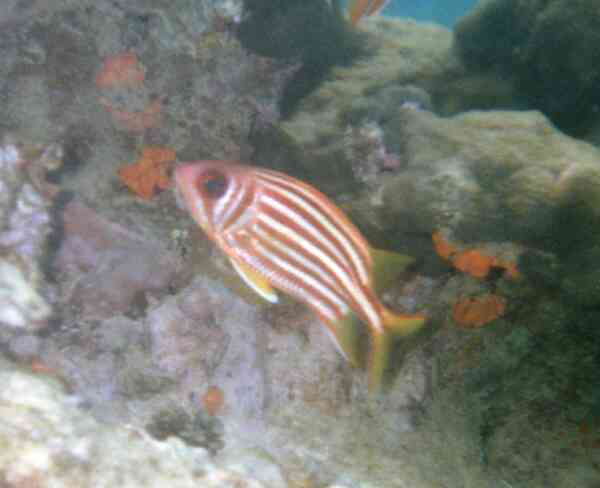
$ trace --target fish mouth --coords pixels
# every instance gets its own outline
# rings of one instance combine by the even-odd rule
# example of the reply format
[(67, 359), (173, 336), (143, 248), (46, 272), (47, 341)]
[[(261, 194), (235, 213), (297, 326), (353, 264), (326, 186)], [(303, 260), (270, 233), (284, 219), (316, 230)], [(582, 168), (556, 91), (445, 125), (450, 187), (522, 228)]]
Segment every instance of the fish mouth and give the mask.
[(187, 211), (187, 205), (186, 207), (185, 199), (178, 185), (174, 185), (174, 192), (176, 204), (178, 208), (179, 209), (183, 211)]
[(201, 196), (196, 194), (195, 184), (194, 183), (198, 174), (198, 165), (193, 163), (178, 165), (174, 172), (174, 190), (177, 207), (190, 215), (195, 222), (201, 227), (203, 231), (210, 235), (211, 231), (203, 205), (198, 206), (196, 202), (202, 203)]
[(184, 211), (188, 210), (187, 200), (185, 187), (188, 186), (186, 175), (186, 172), (189, 172), (189, 165), (181, 165), (176, 167), (174, 173), (174, 178), (175, 182), (174, 189), (176, 204), (179, 209)]

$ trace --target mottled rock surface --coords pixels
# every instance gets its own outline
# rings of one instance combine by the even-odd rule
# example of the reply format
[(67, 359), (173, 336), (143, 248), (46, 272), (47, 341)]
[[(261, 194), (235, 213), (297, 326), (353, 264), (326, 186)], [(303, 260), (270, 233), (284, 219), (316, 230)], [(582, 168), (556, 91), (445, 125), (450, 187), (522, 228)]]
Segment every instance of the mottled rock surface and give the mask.
[(63, 236), (53, 263), (54, 269), (61, 274), (61, 288), (63, 301), (78, 310), (84, 316), (89, 319), (107, 318), (119, 313), (132, 313), (136, 306), (143, 306), (146, 293), (165, 293), (182, 265), (175, 254), (165, 248), (163, 244), (107, 220), (81, 202), (73, 201), (66, 205), (61, 215)]
[[(0, 39), (0, 102), (6, 126), (22, 131), (34, 141), (48, 141), (63, 138), (70, 170), (62, 184), (98, 202), (107, 202), (120, 193), (116, 175), (117, 167), (136, 160), (145, 145), (169, 146), (183, 159), (248, 157), (252, 151), (246, 139), (260, 113), (269, 112), (277, 120), (277, 101), (290, 69), (290, 64), (255, 55), (244, 49), (235, 37), (235, 27), (241, 14), (241, 1), (214, 2), (189, 0), (141, 2), (99, 2), (88, 0), (80, 2), (59, 0), (50, 2), (14, 2), (14, 8), (7, 7)], [(139, 77), (123, 81), (123, 65), (113, 69), (114, 77), (100, 84), (98, 76), (106, 66), (124, 54), (134, 55), (138, 63)]]
[(366, 54), (349, 65), (334, 67), (323, 82), (300, 102), (293, 113), (273, 131), (257, 135), (252, 141), (256, 148), (255, 159), (316, 182), (332, 194), (346, 193), (357, 183), (369, 183), (374, 173), (379, 174), (403, 165), (401, 154), (403, 142), (397, 135), (398, 111), (402, 106), (426, 109), (443, 115), (454, 114), (475, 107), (484, 109), (501, 106), (508, 108), (518, 106), (514, 99), (512, 86), (498, 78), (469, 74), (453, 49), (453, 34), (448, 30), (435, 24), (419, 24), (412, 21), (375, 17), (361, 21), (360, 27), (368, 47)]
[(600, 101), (597, 85), (600, 74), (600, 54), (596, 48), (600, 40), (600, 13), (596, 0), (514, 1), (493, 0), (479, 3), (477, 7), (459, 21), (456, 27), (456, 47), (466, 65), (480, 72), (500, 71), (503, 77), (512, 78), (527, 107), (542, 111), (563, 129), (575, 134), (584, 135), (598, 122), (597, 106)]
[(49, 300), (50, 290), (44, 271), (49, 245), (49, 237), (52, 231), (52, 218), (51, 213), (57, 189), (45, 181), (46, 171), (58, 168), (62, 162), (62, 150), (58, 145), (40, 146), (29, 141), (23, 142), (13, 135), (5, 135), (0, 144), (0, 336), (10, 336), (23, 330), (31, 332), (45, 327), (52, 314), (52, 308)]
[[(174, 438), (161, 442), (154, 440), (144, 432), (134, 427), (107, 425), (98, 422), (77, 406), (78, 398), (66, 394), (60, 384), (51, 378), (37, 377), (1, 361), (0, 377), (3, 387), (0, 393), (0, 441), (3, 447), (0, 457), (0, 481), (3, 486), (14, 488), (46, 486), (65, 487), (85, 486), (90, 488), (107, 486), (138, 487), (144, 486), (153, 487), (242, 487), (255, 488), (284, 485), (266, 485), (248, 471), (224, 468), (211, 460), (207, 451), (201, 448), (193, 448)], [(247, 455), (246, 460), (252, 462), (252, 455)], [(276, 472), (277, 466), (267, 466)]]

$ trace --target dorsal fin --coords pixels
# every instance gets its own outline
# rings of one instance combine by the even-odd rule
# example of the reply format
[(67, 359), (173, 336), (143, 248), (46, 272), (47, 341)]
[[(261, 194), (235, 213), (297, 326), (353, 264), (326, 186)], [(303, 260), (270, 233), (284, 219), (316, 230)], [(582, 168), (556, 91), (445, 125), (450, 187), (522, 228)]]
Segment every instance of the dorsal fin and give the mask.
[(410, 256), (397, 253), (390, 251), (375, 249), (371, 248), (371, 255), (373, 263), (373, 281), (372, 285), (374, 290), (379, 293), (389, 287), (395, 278), (414, 262), (414, 258)]

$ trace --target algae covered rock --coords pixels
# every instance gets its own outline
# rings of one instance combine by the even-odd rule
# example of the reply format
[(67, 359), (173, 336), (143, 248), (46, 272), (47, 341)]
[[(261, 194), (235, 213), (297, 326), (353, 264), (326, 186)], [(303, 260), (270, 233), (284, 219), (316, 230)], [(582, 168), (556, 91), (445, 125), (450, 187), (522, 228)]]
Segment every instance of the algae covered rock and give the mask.
[(509, 108), (517, 107), (511, 80), (468, 72), (453, 48), (453, 33), (446, 28), (432, 24), (422, 24), (411, 21), (378, 17), (361, 21), (360, 30), (365, 39), (364, 53), (351, 64), (332, 68), (323, 82), (301, 101), (284, 121), (267, 131), (251, 134), (251, 142), (255, 149), (254, 160), (313, 181), (331, 194), (347, 193), (361, 184), (370, 185), (374, 175), (394, 169), (404, 163), (401, 157), (403, 142), (398, 133), (402, 120), (400, 113), (402, 108), (418, 108), (445, 115), (452, 114), (475, 107), (491, 108), (500, 105)]
[(561, 289), (569, 300), (585, 307), (597, 307), (600, 303), (600, 246), (597, 244), (587, 249), (584, 249), (570, 255), (563, 266)]
[[(386, 125), (395, 115), (396, 108), (404, 104), (432, 107), (432, 94), (448, 74), (461, 68), (451, 51), (452, 33), (445, 28), (431, 24), (420, 25), (414, 22), (378, 18), (369, 20), (363, 24), (366, 40), (365, 55), (348, 66), (338, 66), (331, 69), (325, 81), (299, 103), (292, 115), (272, 132), (251, 141), (256, 148), (255, 159), (315, 181), (336, 191), (353, 184), (353, 173), (351, 167), (361, 163), (357, 160), (348, 160), (348, 146), (353, 143), (346, 135), (349, 130), (359, 132), (365, 124), (375, 124), (383, 128), (382, 135), (384, 144), (393, 144), (393, 135), (388, 142)], [(391, 154), (394, 148), (388, 148)]]
[(600, 100), (597, 88), (597, 81), (600, 75), (600, 51), (596, 48), (600, 43), (600, 11), (596, 0), (558, 0), (550, 2), (543, 0), (492, 1), (482, 2), (456, 25), (456, 47), (464, 62), (469, 66), (481, 71), (501, 71), (503, 75), (517, 79), (520, 93), (527, 97), (527, 106), (541, 110), (563, 129), (579, 133), (598, 119), (595, 107)]
[[(404, 143), (401, 156), (405, 167), (382, 182), (383, 207), (388, 219), (381, 219), (389, 228), (409, 232), (415, 229), (429, 233), (439, 228), (450, 228), (465, 240), (519, 241), (533, 243), (553, 239), (546, 247), (557, 248), (568, 238), (561, 233), (570, 225), (594, 221), (598, 218), (600, 190), (600, 151), (587, 144), (573, 139), (559, 132), (539, 112), (470, 112), (450, 118), (441, 118), (425, 111), (403, 110), (398, 136)], [(562, 221), (563, 212), (576, 209), (580, 216), (576, 222)], [(566, 225), (562, 229), (556, 228), (559, 223)]]

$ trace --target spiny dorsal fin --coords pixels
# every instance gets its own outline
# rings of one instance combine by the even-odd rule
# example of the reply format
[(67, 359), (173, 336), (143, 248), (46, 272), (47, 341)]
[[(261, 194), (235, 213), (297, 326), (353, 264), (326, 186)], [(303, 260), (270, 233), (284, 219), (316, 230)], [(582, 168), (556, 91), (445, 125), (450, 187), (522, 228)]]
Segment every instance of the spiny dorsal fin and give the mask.
[(371, 255), (373, 263), (373, 288), (378, 293), (387, 288), (399, 274), (403, 272), (406, 268), (414, 262), (414, 258), (401, 254), (390, 251), (375, 249), (371, 248)]

